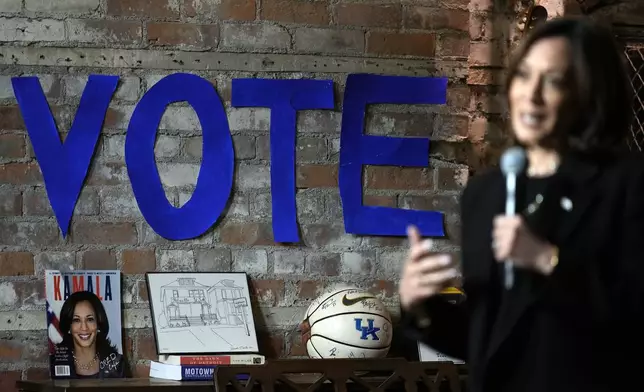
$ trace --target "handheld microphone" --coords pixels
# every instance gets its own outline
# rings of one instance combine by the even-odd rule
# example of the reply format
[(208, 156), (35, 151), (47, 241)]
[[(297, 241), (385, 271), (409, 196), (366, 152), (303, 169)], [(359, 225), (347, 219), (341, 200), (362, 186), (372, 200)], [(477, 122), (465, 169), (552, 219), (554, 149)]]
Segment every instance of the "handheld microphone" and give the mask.
[[(526, 155), (524, 150), (520, 147), (511, 147), (505, 151), (501, 158), (500, 166), (502, 171), (506, 178), (506, 192), (505, 215), (512, 216), (516, 214), (516, 190), (517, 176), (523, 171), (526, 164)], [(504, 265), (505, 269), (504, 280), (504, 285), (507, 290), (511, 289), (514, 284), (514, 275), (513, 266), (510, 261), (506, 261)]]

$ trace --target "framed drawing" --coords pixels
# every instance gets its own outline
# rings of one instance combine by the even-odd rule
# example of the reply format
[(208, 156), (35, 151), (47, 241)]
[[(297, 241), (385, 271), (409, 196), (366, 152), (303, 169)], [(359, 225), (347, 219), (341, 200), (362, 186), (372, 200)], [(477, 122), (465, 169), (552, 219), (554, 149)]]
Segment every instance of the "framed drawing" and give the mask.
[(465, 362), (459, 359), (453, 358), (446, 355), (421, 342), (418, 342), (419, 358), (419, 362), (452, 362), (456, 364), (465, 364)]
[(259, 349), (252, 309), (247, 275), (243, 273), (179, 272), (148, 272), (146, 276), (155, 338), (158, 354), (188, 355), (199, 354), (236, 353), (258, 353)]

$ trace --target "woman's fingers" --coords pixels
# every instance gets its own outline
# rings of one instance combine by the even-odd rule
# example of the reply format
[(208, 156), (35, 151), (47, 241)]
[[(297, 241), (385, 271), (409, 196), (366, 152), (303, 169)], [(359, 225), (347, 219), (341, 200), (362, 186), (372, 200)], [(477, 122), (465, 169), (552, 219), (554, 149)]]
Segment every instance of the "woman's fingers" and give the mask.
[(426, 240), (420, 241), (410, 247), (409, 258), (412, 262), (418, 261), (422, 257), (430, 255), (432, 252), (432, 245), (433, 247), (432, 240)]
[(491, 246), (493, 250), (494, 255), (497, 260), (504, 260), (508, 258), (514, 246), (520, 226), (515, 218), (516, 217), (506, 217), (503, 216), (495, 218), (492, 236), (492, 242)]
[(407, 229), (408, 239), (410, 244), (412, 247), (416, 245), (421, 242), (421, 237), (419, 232), (416, 226), (412, 225), (411, 225), (407, 227)]
[(453, 268), (455, 264), (453, 258), (448, 254), (435, 254), (424, 257), (415, 262), (410, 264), (409, 269), (411, 273), (416, 274), (424, 274), (429, 273), (435, 271), (443, 270)]
[(446, 284), (452, 281), (459, 276), (460, 276), (460, 272), (455, 268), (449, 268), (449, 269), (437, 271), (419, 276), (418, 283), (420, 287), (431, 285), (433, 286)]

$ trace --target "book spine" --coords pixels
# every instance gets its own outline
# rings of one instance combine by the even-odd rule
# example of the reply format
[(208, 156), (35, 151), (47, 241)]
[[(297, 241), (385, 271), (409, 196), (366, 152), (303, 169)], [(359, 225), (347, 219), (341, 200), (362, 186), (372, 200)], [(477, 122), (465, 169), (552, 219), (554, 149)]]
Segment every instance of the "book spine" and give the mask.
[(185, 366), (181, 365), (181, 372), (182, 380), (191, 381), (208, 381), (213, 380), (215, 370), (216, 366)]
[(214, 356), (171, 356), (164, 358), (160, 358), (160, 362), (179, 365), (211, 366), (216, 365), (250, 365), (263, 364), (265, 359), (261, 356), (253, 355), (216, 355)]
[[(189, 366), (181, 365), (181, 379), (184, 381), (212, 381), (213, 379), (215, 370), (217, 366)], [(247, 375), (238, 375), (237, 378), (239, 380), (244, 380), (248, 378)]]

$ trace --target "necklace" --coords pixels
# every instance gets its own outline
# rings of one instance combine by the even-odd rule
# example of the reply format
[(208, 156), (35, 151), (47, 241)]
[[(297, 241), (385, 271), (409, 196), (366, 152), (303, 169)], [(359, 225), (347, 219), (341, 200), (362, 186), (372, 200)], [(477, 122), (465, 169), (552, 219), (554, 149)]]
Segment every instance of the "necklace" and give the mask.
[(93, 359), (88, 362), (87, 364), (83, 364), (79, 362), (75, 355), (73, 355), (74, 362), (79, 369), (84, 370), (89, 370), (95, 365), (98, 360), (98, 354), (96, 354)]
[(532, 177), (545, 176), (551, 175), (551, 174), (555, 173), (558, 167), (558, 162), (554, 161), (551, 161), (549, 165), (545, 168), (541, 170), (536, 169), (533, 167), (528, 167), (527, 174)]

